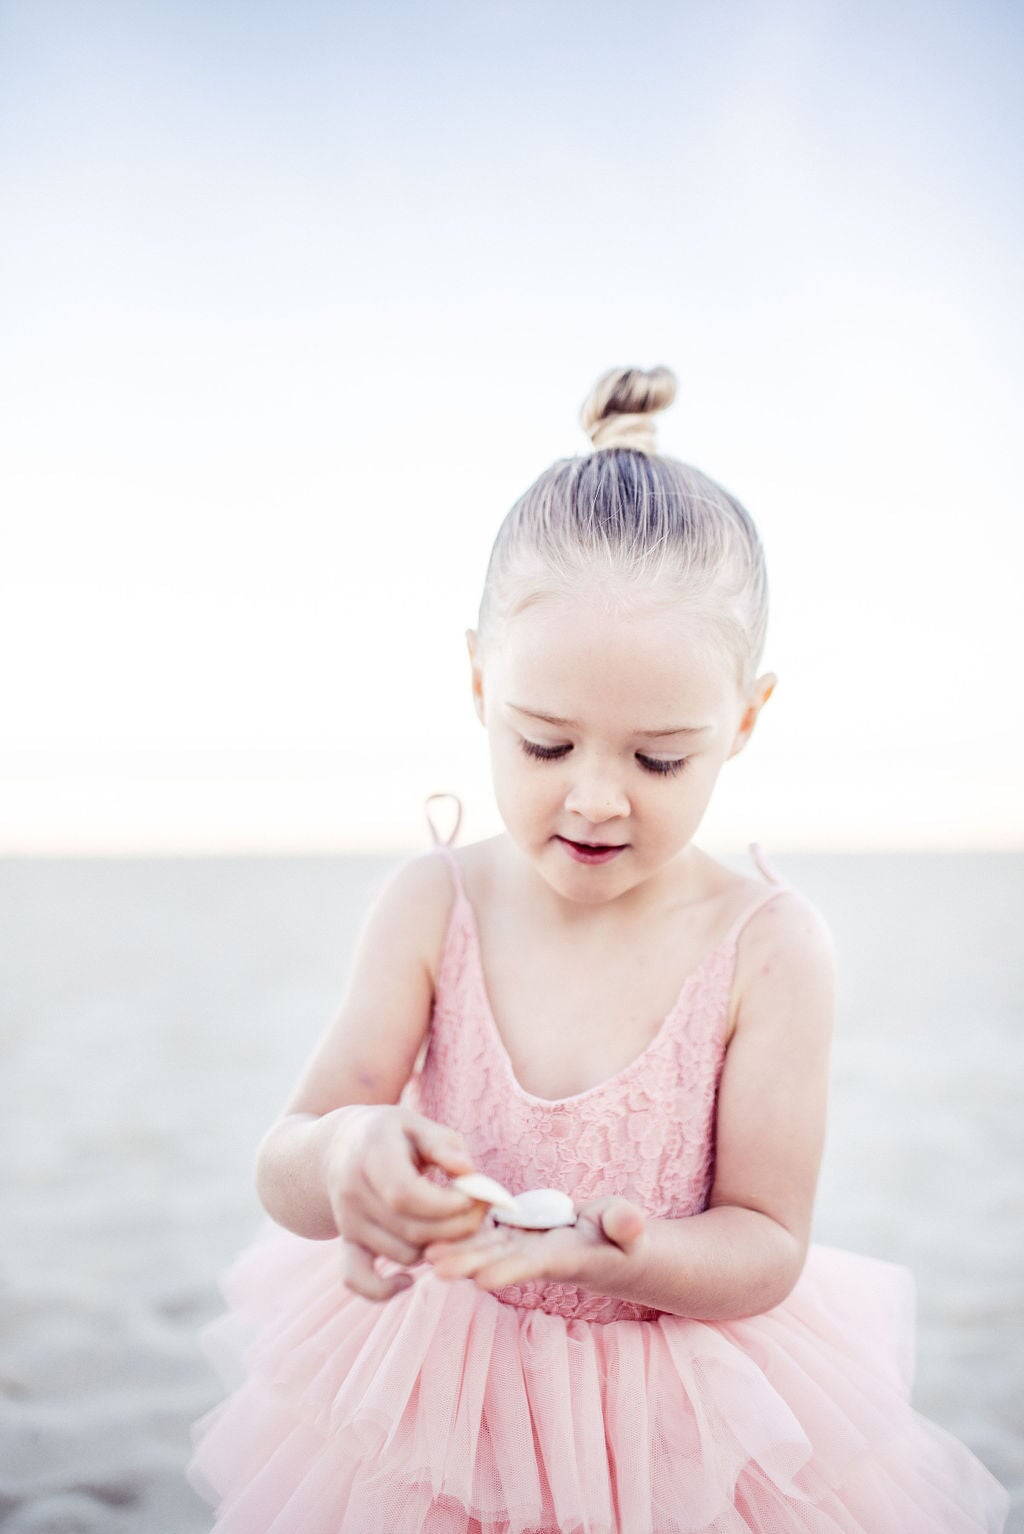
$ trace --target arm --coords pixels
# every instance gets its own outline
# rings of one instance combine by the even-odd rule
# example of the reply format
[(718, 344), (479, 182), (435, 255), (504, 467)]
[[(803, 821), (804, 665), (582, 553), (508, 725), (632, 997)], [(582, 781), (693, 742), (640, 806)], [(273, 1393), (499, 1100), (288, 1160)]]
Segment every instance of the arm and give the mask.
[(257, 1152), (256, 1180), (259, 1198), (272, 1218), (301, 1235), (324, 1239), (338, 1234), (323, 1183), (322, 1162), (336, 1126), (357, 1114), (361, 1105), (397, 1103), (428, 1027), (433, 991), (430, 961), (430, 941), (440, 946), (437, 928), (444, 919), (446, 904), (437, 884), (439, 859), (421, 858), (401, 866), (383, 885), (369, 911), (355, 949), (347, 988), (337, 1013), (315, 1047), (278, 1119), (263, 1137)]
[(361, 1236), (376, 1253), (407, 1263), (418, 1258), (417, 1239), (433, 1231), (463, 1234), (479, 1225), (479, 1209), (467, 1221), (468, 1200), (418, 1175), (418, 1168), (432, 1160), (457, 1173), (472, 1168), (460, 1136), (406, 1108), (394, 1107), (409, 1077), (428, 1027), (433, 997), (432, 963), (441, 946), (452, 899), (451, 878), (438, 858), (423, 857), (401, 866), (384, 885), (372, 907), (358, 941), (347, 990), (337, 1014), (320, 1039), (279, 1117), (264, 1135), (257, 1152), (256, 1185), (262, 1205), (275, 1221), (297, 1234), (317, 1240), (357, 1231), (349, 1245), (349, 1277), (381, 1298), (387, 1285), (372, 1271), (370, 1256), (354, 1249)]
[(685, 1219), (648, 1219), (638, 1242), (626, 1253), (607, 1241), (592, 1246), (574, 1281), (588, 1289), (693, 1319), (728, 1320), (763, 1312), (782, 1302), (794, 1286), (804, 1260), (793, 1234), (770, 1217), (744, 1207), (723, 1205)]
[(814, 907), (795, 892), (770, 903), (751, 919), (742, 937), (737, 976), (737, 1021), (722, 1070), (717, 1106), (715, 1176), (706, 1211), (684, 1219), (642, 1219), (642, 1211), (623, 1198), (602, 1198), (582, 1207), (576, 1228), (509, 1237), (506, 1231), (480, 1233), (478, 1259), (453, 1252), (441, 1271), (475, 1273), (488, 1289), (542, 1275), (686, 1317), (725, 1320), (763, 1312), (784, 1300), (800, 1276), (809, 1242), (814, 1197), (824, 1139), (829, 1055), (834, 1013), (834, 953), (829, 931)]
[(627, 1254), (610, 1243), (593, 1246), (584, 1286), (689, 1317), (724, 1320), (761, 1313), (786, 1299), (802, 1271), (809, 1243), (815, 1193), (825, 1136), (829, 1059), (835, 1009), (835, 959), (831, 935), (815, 907), (795, 892), (770, 903), (749, 922), (742, 938), (737, 1021), (723, 1067), (717, 1104), (715, 1176), (706, 1211), (686, 1219), (648, 1221), (640, 1239)]

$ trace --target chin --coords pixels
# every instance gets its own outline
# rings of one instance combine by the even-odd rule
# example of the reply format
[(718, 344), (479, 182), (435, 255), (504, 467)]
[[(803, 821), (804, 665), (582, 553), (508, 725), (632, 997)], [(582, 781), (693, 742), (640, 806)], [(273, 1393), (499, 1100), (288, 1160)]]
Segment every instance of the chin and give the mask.
[(535, 860), (538, 868), (548, 883), (567, 899), (579, 904), (603, 904), (613, 899), (638, 882), (635, 868), (631, 870), (631, 877), (624, 879), (621, 872), (612, 872), (610, 866), (604, 870), (572, 862), (552, 838), (545, 858)]

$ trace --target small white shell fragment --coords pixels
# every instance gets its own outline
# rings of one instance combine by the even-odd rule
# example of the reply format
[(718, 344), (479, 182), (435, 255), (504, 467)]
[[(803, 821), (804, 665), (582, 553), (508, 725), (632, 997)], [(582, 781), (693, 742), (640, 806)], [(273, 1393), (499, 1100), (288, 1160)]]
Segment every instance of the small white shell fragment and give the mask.
[(576, 1210), (571, 1198), (557, 1189), (534, 1189), (514, 1196), (495, 1180), (481, 1173), (468, 1173), (452, 1179), (450, 1185), (471, 1198), (491, 1205), (491, 1216), (497, 1222), (520, 1228), (540, 1230), (576, 1224)]
[(510, 1209), (504, 1207), (492, 1209), (492, 1217), (496, 1222), (523, 1228), (540, 1230), (576, 1224), (576, 1212), (572, 1199), (563, 1192), (553, 1189), (537, 1189), (521, 1193), (513, 1200), (514, 1208)]
[(495, 1180), (481, 1173), (471, 1173), (458, 1176), (451, 1180), (451, 1186), (471, 1198), (492, 1205), (500, 1205), (512, 1210), (516, 1209), (516, 1201), (511, 1193)]

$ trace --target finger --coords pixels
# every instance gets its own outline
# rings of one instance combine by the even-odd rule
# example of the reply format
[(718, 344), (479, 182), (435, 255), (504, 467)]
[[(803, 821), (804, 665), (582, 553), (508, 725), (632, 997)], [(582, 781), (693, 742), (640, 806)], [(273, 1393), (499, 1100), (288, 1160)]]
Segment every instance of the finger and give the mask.
[(423, 1249), (423, 1257), (429, 1261), (434, 1262), (454, 1252), (462, 1249), (462, 1243), (456, 1240), (438, 1240), (426, 1244)]
[(443, 1234), (440, 1225), (432, 1225), (431, 1230), (422, 1246), (423, 1256), (439, 1257), (453, 1251), (461, 1251), (481, 1242), (491, 1241), (502, 1234), (509, 1240), (512, 1233), (503, 1228), (499, 1230), (495, 1225), (486, 1221), (486, 1211), (480, 1220), (473, 1223), (470, 1229), (452, 1234)]
[[(507, 1246), (484, 1248), (485, 1262), (474, 1265), (474, 1277), (481, 1287), (492, 1289), (532, 1280), (555, 1281), (570, 1281), (578, 1266), (580, 1238), (575, 1228), (558, 1228), (543, 1232), (519, 1232), (509, 1235)], [(445, 1266), (455, 1258), (444, 1258), (440, 1261)]]
[(509, 1254), (514, 1248), (514, 1238), (495, 1232), (479, 1240), (451, 1247), (434, 1262), (434, 1267), (439, 1276), (446, 1277), (472, 1276), (485, 1266), (494, 1262), (497, 1257)]
[(416, 1113), (412, 1113), (403, 1127), (407, 1136), (422, 1160), (440, 1167), (454, 1177), (472, 1171), (474, 1167), (462, 1136), (456, 1131)]
[(434, 1241), (443, 1242), (456, 1242), (472, 1237), (480, 1231), (486, 1220), (489, 1207), (475, 1202), (473, 1206), (467, 1213), (440, 1220), (415, 1220), (406, 1219), (402, 1221), (401, 1232), (405, 1239), (418, 1243), (421, 1247)]
[(548, 1277), (546, 1266), (538, 1261), (536, 1256), (520, 1249), (515, 1249), (491, 1258), (477, 1268), (472, 1276), (479, 1287), (490, 1292), (509, 1285)]
[(406, 1265), (421, 1261), (423, 1243), (415, 1243), (406, 1239), (403, 1235), (366, 1216), (352, 1222), (346, 1230), (346, 1238), (357, 1246), (367, 1249), (372, 1256), (386, 1257)]
[(600, 1214), (601, 1226), (606, 1236), (624, 1251), (631, 1251), (640, 1240), (646, 1227), (646, 1218), (644, 1212), (635, 1205), (625, 1199), (616, 1199), (603, 1209)]
[(483, 1264), (493, 1259), (495, 1252), (494, 1247), (462, 1244), (452, 1247), (435, 1260), (430, 1258), (435, 1269), (441, 1276), (467, 1276), (473, 1273)]
[(342, 1240), (342, 1282), (353, 1292), (371, 1300), (383, 1301), (411, 1285), (414, 1280), (410, 1274), (397, 1273), (385, 1277), (377, 1273), (373, 1265), (372, 1254), (366, 1249), (352, 1242)]
[(382, 1150), (379, 1156), (363, 1169), (363, 1176), (371, 1195), (396, 1213), (414, 1219), (434, 1220), (469, 1214), (477, 1202), (455, 1189), (440, 1186), (422, 1174), (409, 1159), (410, 1143), (406, 1141)]

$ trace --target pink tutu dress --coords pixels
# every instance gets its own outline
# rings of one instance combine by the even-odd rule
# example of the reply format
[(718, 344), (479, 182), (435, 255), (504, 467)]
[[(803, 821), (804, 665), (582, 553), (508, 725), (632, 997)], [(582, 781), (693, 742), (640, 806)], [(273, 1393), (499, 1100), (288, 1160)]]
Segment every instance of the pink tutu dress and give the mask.
[[(303, 1239), (270, 1221), (220, 1279), (228, 1310), (203, 1329), (202, 1343), (232, 1392), (194, 1425), (188, 1481), (216, 1509), (215, 1534), (746, 1534), (971, 1534), (1004, 1529), (1009, 1495), (964, 1444), (910, 1407), (914, 1338), (914, 1284), (908, 1268), (814, 1243), (789, 1298), (765, 1314), (726, 1321), (693, 1320), (555, 1282), (530, 1282), (487, 1293), (468, 1278), (442, 1279), (423, 1261), (411, 1288), (382, 1303), (355, 1295), (340, 1280), (338, 1242)], [(769, 884), (686, 981), (652, 1043), (614, 1078), (563, 1100), (540, 1099), (519, 1086), (490, 1010), (475, 921), (452, 850), (443, 844), (456, 891), (441, 962), (427, 1050), (401, 1101), (462, 1133), (477, 1168), (513, 1190), (557, 1186), (580, 1202), (605, 1194), (622, 1194), (656, 1217), (685, 1218), (704, 1209), (713, 1176), (715, 1104), (737, 940), (749, 916), (787, 887), (752, 850)]]

